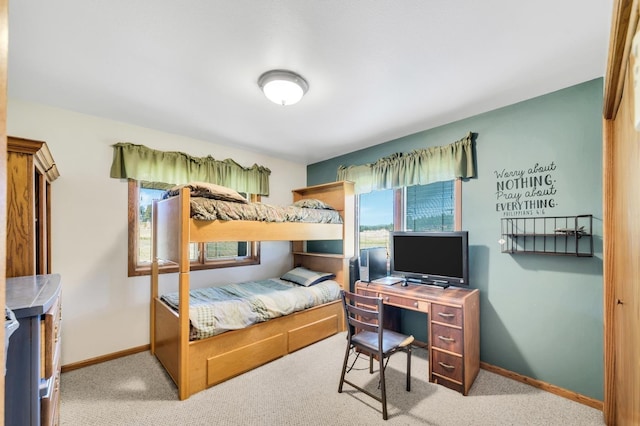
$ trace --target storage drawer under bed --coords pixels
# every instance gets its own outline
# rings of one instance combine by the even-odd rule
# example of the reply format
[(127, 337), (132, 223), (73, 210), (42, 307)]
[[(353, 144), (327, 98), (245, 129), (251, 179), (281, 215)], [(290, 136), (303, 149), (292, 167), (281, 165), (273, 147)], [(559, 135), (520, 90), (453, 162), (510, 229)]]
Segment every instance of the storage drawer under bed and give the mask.
[[(207, 375), (206, 385), (211, 386), (238, 375), (316, 342), (337, 333), (341, 329), (340, 324), (342, 317), (338, 315), (322, 316), (315, 321), (288, 329), (283, 330), (272, 335), (206, 359)], [(253, 328), (270, 327), (265, 322)], [(333, 303), (337, 308), (341, 308), (339, 304)], [(296, 316), (300, 317), (303, 311)]]

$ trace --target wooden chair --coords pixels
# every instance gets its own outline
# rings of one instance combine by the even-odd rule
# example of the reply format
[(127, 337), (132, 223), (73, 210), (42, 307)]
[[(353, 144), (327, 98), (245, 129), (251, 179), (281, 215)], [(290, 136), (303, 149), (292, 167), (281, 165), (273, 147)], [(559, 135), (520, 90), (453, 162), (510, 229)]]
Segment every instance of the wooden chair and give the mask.
[[(390, 356), (399, 351), (407, 352), (406, 391), (410, 391), (411, 368), (411, 344), (414, 340), (413, 336), (408, 336), (383, 328), (383, 305), (382, 298), (359, 295), (342, 290), (342, 300), (347, 322), (348, 339), (338, 391), (341, 394), (344, 382), (382, 403), (383, 420), (387, 420), (387, 408), (385, 378), (385, 368)], [(369, 355), (369, 372), (373, 374), (373, 359), (377, 359), (379, 363), (379, 383), (380, 395), (376, 395), (346, 379), (345, 376), (353, 367), (360, 354)], [(349, 358), (353, 349), (356, 356), (351, 366), (347, 368)]]

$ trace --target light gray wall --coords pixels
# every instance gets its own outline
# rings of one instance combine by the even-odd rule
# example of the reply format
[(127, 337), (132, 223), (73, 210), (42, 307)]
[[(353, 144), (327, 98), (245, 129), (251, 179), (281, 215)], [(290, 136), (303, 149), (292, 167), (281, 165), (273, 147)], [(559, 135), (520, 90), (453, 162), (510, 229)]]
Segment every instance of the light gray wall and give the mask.
[[(395, 152), (406, 152), (417, 148), (444, 145), (460, 139), (470, 131), (474, 132), (478, 176), (463, 183), (463, 229), (469, 230), (471, 286), (481, 291), (481, 360), (488, 363), (568, 389), (599, 400), (603, 400), (602, 197), (602, 78), (585, 83), (513, 105), (308, 166), (306, 182), (310, 185), (336, 180), (337, 166), (367, 163)], [(545, 197), (531, 197), (532, 200), (553, 198), (557, 206), (539, 211), (532, 211), (530, 216), (553, 216), (593, 214), (595, 256), (587, 258), (538, 255), (513, 255), (500, 252), (501, 220), (505, 213), (496, 210), (505, 197), (498, 197), (498, 173), (503, 170), (528, 170), (536, 165), (549, 165), (553, 162), (555, 170), (549, 171), (555, 193)], [(424, 324), (420, 316), (405, 316), (418, 330)]]
[[(11, 99), (8, 103), (8, 135), (46, 141), (59, 168), (61, 176), (52, 184), (52, 258), (53, 272), (61, 274), (63, 314), (62, 329), (62, 365), (69, 364), (149, 344), (149, 316), (150, 280), (148, 276), (127, 278), (127, 182), (109, 177), (113, 153), (111, 145), (117, 142), (130, 142), (161, 150), (183, 151), (195, 156), (211, 155), (217, 159), (231, 158), (243, 165), (260, 164), (271, 169), (269, 197), (263, 197), (264, 202), (279, 205), (291, 204), (291, 190), (306, 186), (306, 169), (304, 165), (257, 154), (210, 142), (198, 140), (37, 104)], [(278, 276), (292, 266), (289, 242), (263, 242), (261, 246), (261, 265), (196, 271), (191, 274), (192, 287)], [(162, 274), (160, 278), (161, 292), (177, 291), (177, 274)]]

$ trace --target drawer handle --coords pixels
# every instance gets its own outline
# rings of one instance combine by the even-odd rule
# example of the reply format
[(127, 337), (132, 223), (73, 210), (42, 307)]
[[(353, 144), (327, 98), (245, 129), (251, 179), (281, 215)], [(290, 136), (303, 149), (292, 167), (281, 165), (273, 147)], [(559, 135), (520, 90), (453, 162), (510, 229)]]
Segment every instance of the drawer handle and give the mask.
[(452, 318), (456, 316), (454, 314), (446, 313), (439, 312), (438, 315), (445, 318)]
[(452, 365), (446, 364), (442, 362), (438, 362), (439, 365), (446, 369), (452, 370), (456, 368)]
[(388, 302), (389, 301), (389, 297), (385, 297), (384, 300)]
[(414, 306), (417, 307), (419, 306), (419, 303), (418, 302), (414, 302)]
[(448, 337), (439, 335), (438, 338), (441, 340), (448, 342), (455, 342), (455, 339), (453, 338)]

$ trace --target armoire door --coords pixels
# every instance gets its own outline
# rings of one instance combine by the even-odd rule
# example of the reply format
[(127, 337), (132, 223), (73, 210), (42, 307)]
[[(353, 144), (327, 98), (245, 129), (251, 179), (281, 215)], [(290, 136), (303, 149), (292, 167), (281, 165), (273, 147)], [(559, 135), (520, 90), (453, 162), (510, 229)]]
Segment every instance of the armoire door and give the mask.
[(604, 109), (603, 185), (604, 215), (603, 219), (604, 237), (604, 263), (605, 385), (604, 415), (607, 425), (640, 425), (640, 213), (640, 133), (635, 126), (635, 114), (640, 113), (640, 105), (634, 103), (634, 86), (633, 73), (634, 67), (640, 60), (633, 57), (630, 41), (637, 34), (639, 14), (637, 2), (626, 0), (615, 0), (614, 11), (605, 84)]
[(59, 176), (57, 167), (45, 142), (9, 137), (7, 149), (7, 194), (6, 201), (7, 205), (6, 264), (6, 277), (12, 277), (51, 273), (50, 226), (50, 183)]

